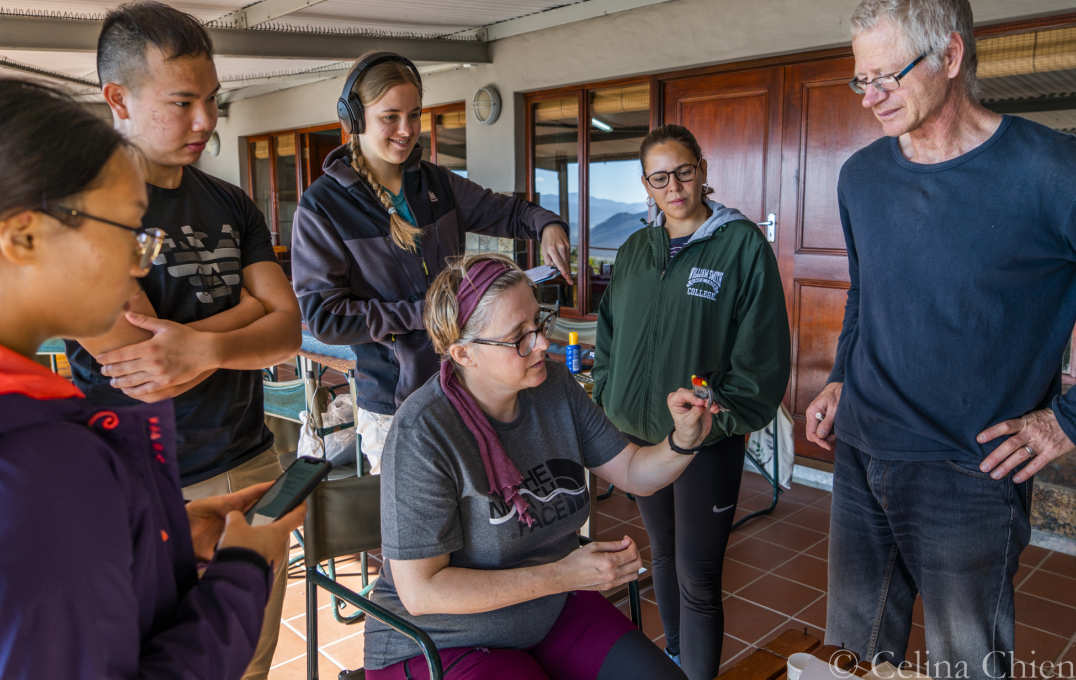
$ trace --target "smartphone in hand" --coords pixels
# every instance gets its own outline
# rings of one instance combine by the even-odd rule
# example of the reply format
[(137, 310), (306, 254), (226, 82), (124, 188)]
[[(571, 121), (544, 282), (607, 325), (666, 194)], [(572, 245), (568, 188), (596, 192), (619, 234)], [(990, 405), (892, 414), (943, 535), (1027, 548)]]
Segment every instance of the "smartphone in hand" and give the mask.
[(300, 456), (280, 475), (274, 483), (246, 513), (246, 519), (253, 527), (267, 524), (286, 514), (300, 504), (328, 474), (333, 465), (326, 459)]

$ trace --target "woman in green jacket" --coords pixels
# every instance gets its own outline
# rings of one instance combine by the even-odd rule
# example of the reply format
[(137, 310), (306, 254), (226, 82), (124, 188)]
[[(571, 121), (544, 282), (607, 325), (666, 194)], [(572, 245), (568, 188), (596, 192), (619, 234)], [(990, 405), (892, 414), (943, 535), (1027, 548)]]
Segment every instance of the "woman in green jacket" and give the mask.
[(672, 485), (647, 498), (636, 499), (651, 541), (653, 579), (669, 653), (693, 680), (714, 677), (718, 671), (723, 635), (721, 568), (736, 507), (743, 464), (744, 434), (763, 428), (774, 417), (789, 377), (789, 330), (782, 287), (774, 253), (753, 222), (739, 212), (707, 199), (706, 164), (697, 141), (685, 127), (669, 125), (651, 131), (640, 146), (644, 188), (659, 210), (656, 221), (632, 235), (618, 252), (610, 285), (603, 296), (599, 311), (594, 395), (614, 424), (638, 445), (651, 445), (667, 437), (673, 426), (663, 397), (696, 375), (706, 380), (721, 411), (713, 416), (713, 430), (684, 474)]

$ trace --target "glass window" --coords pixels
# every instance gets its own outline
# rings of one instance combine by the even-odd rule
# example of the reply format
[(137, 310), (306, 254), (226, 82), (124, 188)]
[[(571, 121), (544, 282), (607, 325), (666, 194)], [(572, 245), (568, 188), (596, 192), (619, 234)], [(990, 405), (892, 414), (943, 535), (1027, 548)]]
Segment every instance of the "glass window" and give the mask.
[[(578, 271), (579, 245), (579, 185), (578, 147), (579, 135), (579, 100), (576, 95), (536, 102), (532, 106), (533, 136), (533, 201), (558, 215), (570, 225), (571, 265), (573, 271)], [(561, 306), (577, 307), (577, 291), (574, 285), (562, 291)]]
[(273, 217), (272, 206), (271, 165), (269, 139), (251, 142), (249, 146), (251, 175), (250, 180), (250, 187), (252, 198), (266, 220), (267, 224), (271, 224)]
[(431, 161), (432, 155), (432, 116), (430, 112), (424, 111), (421, 115), (421, 130), (418, 143), (422, 150), (422, 160), (427, 161)]
[(466, 113), (464, 109), (459, 109), (434, 115), (436, 142), (436, 158), (438, 164), (464, 177), (467, 177), (466, 160)]
[(587, 257), (588, 313), (596, 313), (602, 295), (609, 282), (617, 250), (630, 235), (645, 225), (647, 215), (646, 192), (640, 180), (641, 170), (638, 156), (640, 144), (649, 130), (650, 107), (648, 83), (635, 84), (590, 91), (589, 151), (588, 164), (588, 252)]
[(296, 135), (292, 134), (277, 135), (274, 139), (276, 154), (277, 214), (276, 231), (278, 239), (277, 244), (290, 248), (291, 242), (291, 229), (293, 217), (297, 207), (298, 199), (298, 179), (296, 161)]

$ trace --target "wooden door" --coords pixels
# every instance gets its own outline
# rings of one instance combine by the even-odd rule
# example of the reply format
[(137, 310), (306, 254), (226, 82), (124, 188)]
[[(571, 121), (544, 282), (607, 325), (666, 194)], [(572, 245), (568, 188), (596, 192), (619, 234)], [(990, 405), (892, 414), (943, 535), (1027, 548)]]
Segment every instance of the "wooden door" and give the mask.
[(805, 409), (825, 384), (830, 372), (843, 319), (848, 283), (847, 252), (838, 212), (836, 188), (841, 165), (853, 153), (880, 136), (882, 131), (871, 113), (860, 105), (860, 99), (846, 85), (854, 70), (852, 58), (837, 58), (786, 66), (781, 173), (781, 203), (778, 215), (778, 256), (792, 331), (792, 369), (787, 402), (795, 422), (795, 449), (797, 454), (832, 462), (831, 454), (805, 441)]
[(664, 122), (683, 125), (693, 132), (699, 142), (708, 165), (708, 184), (715, 189), (711, 198), (727, 206), (738, 209), (756, 222), (765, 220), (764, 214), (776, 211), (780, 188), (782, 70), (779, 66), (735, 72), (673, 79), (664, 82)]

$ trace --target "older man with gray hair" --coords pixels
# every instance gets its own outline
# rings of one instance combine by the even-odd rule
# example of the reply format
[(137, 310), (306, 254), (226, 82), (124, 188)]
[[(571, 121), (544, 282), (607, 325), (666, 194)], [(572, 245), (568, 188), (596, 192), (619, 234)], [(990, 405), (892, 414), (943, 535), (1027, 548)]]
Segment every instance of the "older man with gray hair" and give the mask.
[[(835, 363), (827, 385), (807, 408), (807, 438), (835, 454), (830, 544), (827, 642), (853, 650), (866, 660), (914, 663), (938, 677), (1000, 678), (1011, 674), (1014, 637), (1013, 577), (1030, 536), (1029, 509), (1032, 476), (1050, 461), (1073, 451), (1076, 435), (1076, 390), (1061, 396), (1059, 361), (1076, 316), (1076, 139), (1020, 118), (997, 115), (978, 103), (972, 13), (967, 0), (862, 0), (851, 18), (856, 74), (850, 85), (879, 121), (885, 136), (854, 154), (843, 166), (838, 185), (839, 209), (847, 246), (851, 282)], [(905, 659), (916, 593), (923, 595), (927, 654)]]

